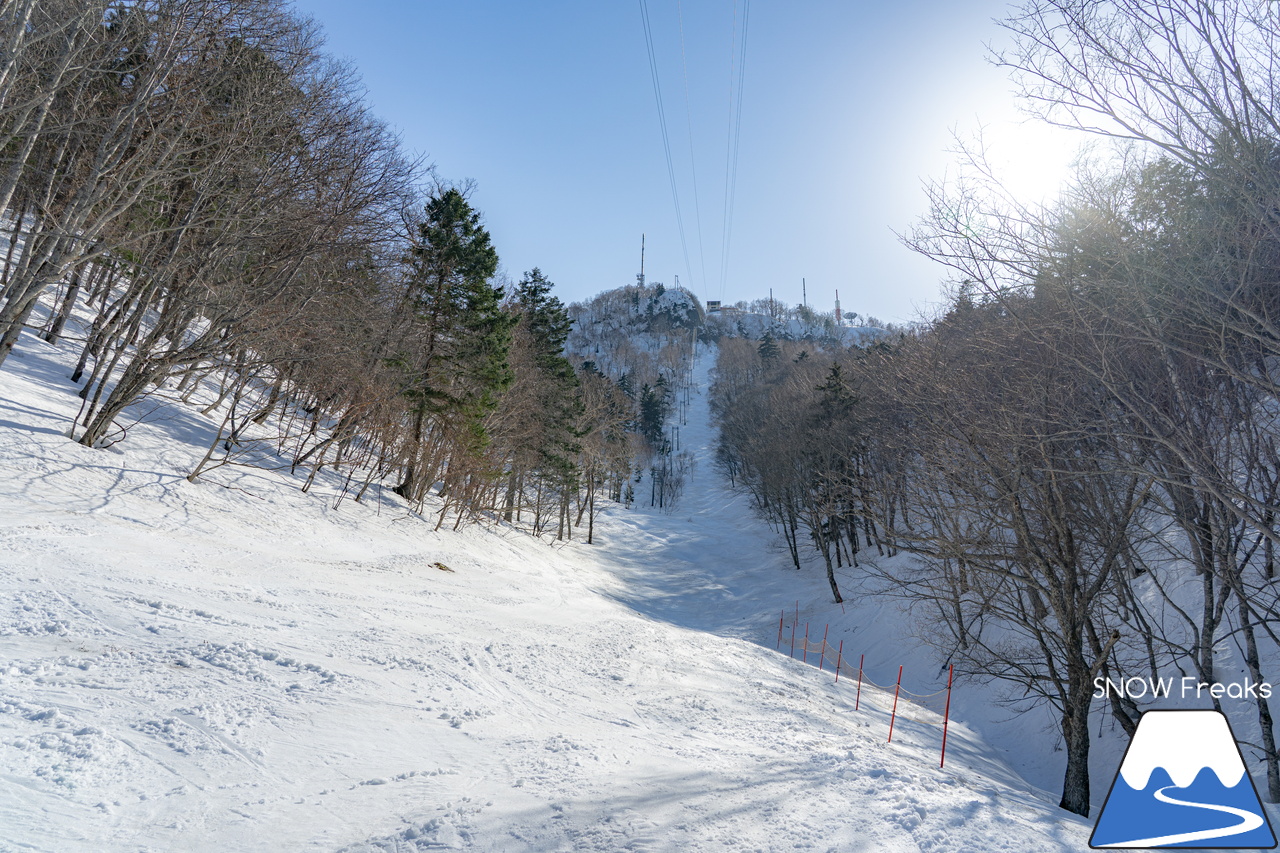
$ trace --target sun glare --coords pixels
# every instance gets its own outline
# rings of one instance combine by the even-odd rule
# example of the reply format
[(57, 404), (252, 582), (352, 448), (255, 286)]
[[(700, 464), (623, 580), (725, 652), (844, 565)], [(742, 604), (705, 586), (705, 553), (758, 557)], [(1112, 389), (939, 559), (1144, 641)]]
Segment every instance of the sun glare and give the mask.
[(1079, 151), (1080, 135), (1047, 125), (1030, 121), (1004, 121), (984, 126), (982, 135), (987, 157), (993, 173), (1011, 197), (1025, 204), (1052, 204), (1071, 178), (1072, 164)]

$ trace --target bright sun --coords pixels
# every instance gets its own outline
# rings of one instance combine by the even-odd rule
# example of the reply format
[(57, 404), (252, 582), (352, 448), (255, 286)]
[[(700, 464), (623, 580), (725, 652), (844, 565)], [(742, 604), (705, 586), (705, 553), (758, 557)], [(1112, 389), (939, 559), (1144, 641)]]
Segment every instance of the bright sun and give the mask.
[(1072, 163), (1078, 152), (1082, 135), (1034, 121), (1006, 120), (985, 125), (982, 134), (989, 160), (995, 175), (1014, 199), (1027, 204), (1052, 203), (1069, 180), (1072, 172)]

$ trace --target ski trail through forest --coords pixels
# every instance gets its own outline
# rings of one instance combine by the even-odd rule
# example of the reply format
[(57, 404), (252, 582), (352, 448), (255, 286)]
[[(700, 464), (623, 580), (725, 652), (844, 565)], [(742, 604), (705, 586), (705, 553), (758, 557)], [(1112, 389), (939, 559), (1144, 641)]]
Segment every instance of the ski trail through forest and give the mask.
[(709, 406), (709, 391), (716, 350), (700, 344), (693, 372), (693, 388), (685, 421), (679, 424), (680, 449), (692, 452), (692, 468), (676, 505), (668, 510), (649, 507), (648, 478), (637, 491), (636, 507), (626, 513), (619, 512), (618, 523), (606, 525), (599, 539), (602, 563), (620, 583), (609, 593), (641, 613), (688, 628), (762, 642), (776, 622), (774, 603), (794, 598), (796, 575), (777, 535), (753, 513), (748, 494), (732, 490), (725, 476), (714, 467), (716, 435)]
[(439, 531), (391, 497), (334, 505), (342, 482), (321, 480), (305, 495), (285, 472), (227, 466), (192, 484), (184, 479), (217, 425), (160, 393), (133, 414), (127, 438), (106, 451), (86, 448), (64, 437), (79, 401), (67, 377), (69, 355), (27, 337), (0, 379), (0, 805), (0, 851), (386, 853), (447, 849), (485, 851), (1084, 850), (1088, 827), (1017, 776), (1000, 753), (961, 723), (952, 729), (946, 770), (938, 769), (936, 718), (899, 719), (890, 745), (886, 710), (855, 704), (848, 685), (773, 650), (779, 608), (797, 606), (804, 619), (835, 614), (821, 572), (795, 572), (769, 530), (711, 466), (713, 435), (705, 397), (713, 352), (703, 352), (681, 441), (697, 462), (674, 509), (612, 508), (597, 523), (598, 543), (542, 541), (499, 525)]

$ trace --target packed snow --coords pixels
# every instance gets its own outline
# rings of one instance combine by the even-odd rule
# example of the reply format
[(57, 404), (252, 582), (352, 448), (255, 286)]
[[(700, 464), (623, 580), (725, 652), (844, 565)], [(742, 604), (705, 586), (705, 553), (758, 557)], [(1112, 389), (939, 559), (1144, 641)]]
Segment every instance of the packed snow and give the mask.
[[(284, 471), (221, 467), (194, 484), (184, 480), (212, 435), (213, 421), (155, 394), (126, 417), (127, 436), (107, 450), (86, 449), (64, 437), (79, 403), (67, 376), (69, 355), (26, 335), (0, 384), (0, 851), (482, 851), (1029, 851), (1087, 850), (1090, 822), (1056, 809), (1057, 795), (1026, 783), (1010, 765), (1012, 743), (992, 745), (953, 717), (945, 769), (939, 769), (941, 716), (904, 703), (888, 744), (890, 696), (813, 666), (776, 649), (783, 610), (814, 624), (840, 613), (849, 651), (867, 653), (868, 675), (883, 684), (904, 661), (918, 693), (937, 689), (938, 663), (878, 625), (903, 624), (900, 614), (832, 605), (824, 578), (792, 571), (774, 538), (712, 468), (706, 396), (696, 397), (681, 437), (698, 462), (675, 511), (613, 507), (597, 525), (597, 544), (548, 542), (500, 525), (439, 529), (388, 493), (337, 502), (337, 483), (319, 481), (308, 494)], [(703, 354), (696, 377), (705, 392), (711, 354)]]

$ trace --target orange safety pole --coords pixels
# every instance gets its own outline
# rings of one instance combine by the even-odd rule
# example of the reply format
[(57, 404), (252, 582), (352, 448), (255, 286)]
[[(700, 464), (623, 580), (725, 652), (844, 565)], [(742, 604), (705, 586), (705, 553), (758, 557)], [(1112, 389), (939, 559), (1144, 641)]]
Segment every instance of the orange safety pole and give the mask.
[(858, 674), (857, 690), (855, 700), (855, 710), (859, 710), (861, 682), (863, 675), (863, 663), (865, 658), (865, 654), (861, 654), (860, 659)]
[(825, 658), (825, 651), (827, 647), (827, 638), (829, 630), (829, 622), (824, 628), (824, 633), (823, 646), (820, 655), (820, 671), (823, 671), (823, 666)]
[(807, 654), (809, 642), (808, 643), (809, 631), (809, 623), (806, 623), (806, 629), (804, 639), (804, 645), (802, 661), (807, 664)]
[(780, 644), (782, 637), (785, 615), (785, 610), (784, 610), (780, 619), (777, 643), (775, 649), (778, 650), (780, 649)]
[(841, 640), (839, 644), (837, 664), (836, 665), (836, 674), (835, 683), (839, 683), (838, 682), (842, 660), (842, 652), (843, 640)]
[(897, 685), (895, 688), (895, 696), (892, 714), (891, 715), (891, 722), (888, 735), (888, 742), (891, 744), (894, 725), (896, 718), (896, 708), (898, 701), (903, 666), (900, 664)]
[(949, 670), (947, 690), (947, 697), (944, 715), (944, 729), (941, 747), (940, 769), (945, 765), (945, 752), (947, 740), (949, 717), (949, 707), (951, 698), (951, 694), (953, 671), (953, 665), (949, 665)]
[(797, 623), (793, 621), (793, 625), (791, 635), (791, 649), (790, 654), (791, 658), (794, 658), (794, 651), (796, 635), (796, 631)]

